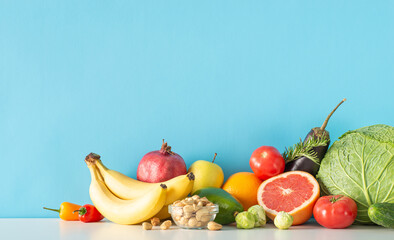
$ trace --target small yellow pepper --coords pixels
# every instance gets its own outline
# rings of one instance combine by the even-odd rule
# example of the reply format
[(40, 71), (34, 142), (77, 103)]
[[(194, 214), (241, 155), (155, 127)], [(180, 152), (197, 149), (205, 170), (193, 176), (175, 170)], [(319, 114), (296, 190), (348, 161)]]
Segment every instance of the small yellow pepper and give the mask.
[(79, 219), (79, 215), (77, 210), (78, 210), (82, 207), (79, 205), (67, 202), (63, 202), (60, 206), (60, 209), (53, 209), (44, 207), (44, 209), (58, 212), (61, 219), (68, 221), (78, 221)]

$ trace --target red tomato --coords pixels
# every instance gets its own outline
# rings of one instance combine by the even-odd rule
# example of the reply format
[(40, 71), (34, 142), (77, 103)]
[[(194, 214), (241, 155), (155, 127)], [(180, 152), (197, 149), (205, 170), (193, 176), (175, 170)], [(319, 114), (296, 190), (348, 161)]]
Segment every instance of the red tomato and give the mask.
[(357, 214), (357, 206), (354, 200), (348, 197), (340, 195), (330, 196), (324, 196), (319, 198), (314, 206), (313, 213), (314, 217), (319, 224), (327, 228), (345, 228), (349, 226), (353, 223), (356, 218)]
[(275, 148), (271, 146), (261, 146), (253, 152), (249, 162), (252, 170), (259, 179), (263, 180), (263, 181), (279, 174), (283, 172), (285, 167), (285, 162), (282, 156), (279, 151)]

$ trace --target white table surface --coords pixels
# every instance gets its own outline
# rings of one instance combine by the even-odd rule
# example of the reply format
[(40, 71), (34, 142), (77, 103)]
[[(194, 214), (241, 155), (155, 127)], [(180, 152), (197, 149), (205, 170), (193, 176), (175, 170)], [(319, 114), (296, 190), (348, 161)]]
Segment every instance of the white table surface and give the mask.
[(344, 239), (349, 240), (360, 240), (364, 239), (369, 240), (394, 239), (394, 230), (376, 226), (358, 226), (354, 225), (346, 229), (327, 229), (320, 226), (315, 222), (311, 221), (301, 226), (296, 226), (292, 227), (288, 230), (280, 230), (275, 228), (271, 222), (265, 226), (267, 227), (248, 230), (244, 230), (238, 229), (234, 226), (225, 226), (221, 231), (195, 230), (186, 230), (173, 227), (169, 230), (161, 230), (157, 226), (154, 230), (148, 231), (143, 231), (141, 225), (120, 225), (105, 221), (97, 223), (70, 222), (51, 218), (30, 218), (8, 219), (4, 218), (0, 220), (0, 240), (15, 239), (71, 239), (75, 240), (82, 239), (93, 239), (98, 240), (103, 239), (110, 240), (123, 239), (134, 240), (145, 239), (149, 240), (158, 239), (163, 240), (170, 239), (189, 240), (187, 239), (210, 240), (223, 240), (236, 239), (265, 240), (281, 239), (288, 240), (305, 240), (309, 239), (328, 240)]

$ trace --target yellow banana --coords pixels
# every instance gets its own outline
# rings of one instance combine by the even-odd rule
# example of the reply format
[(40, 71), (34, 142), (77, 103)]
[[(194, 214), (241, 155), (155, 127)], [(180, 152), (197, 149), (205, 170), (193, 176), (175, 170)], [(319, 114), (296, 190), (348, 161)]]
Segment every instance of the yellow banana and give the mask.
[(91, 183), (89, 191), (92, 202), (102, 215), (111, 221), (120, 224), (136, 224), (148, 220), (160, 211), (163, 207), (166, 201), (167, 193), (167, 187), (163, 184), (154, 186), (153, 188), (141, 197), (131, 200), (124, 200), (119, 198), (112, 194), (110, 190), (106, 186), (97, 168), (86, 159), (91, 175)]
[(156, 217), (160, 219), (160, 220), (169, 219), (171, 217), (171, 213), (170, 215), (168, 208), (168, 205), (166, 205), (154, 216)]
[[(101, 174), (107, 187), (113, 194), (122, 199), (133, 199), (138, 198), (144, 195), (152, 189), (156, 187), (162, 183), (160, 183), (148, 183), (136, 180), (114, 170), (109, 169), (103, 165), (98, 155), (98, 157), (95, 162), (95, 163)], [(167, 187), (167, 197), (165, 205), (171, 204), (175, 201), (186, 197), (191, 191), (193, 187), (194, 181), (194, 176), (193, 172), (173, 178), (161, 184), (165, 184)]]

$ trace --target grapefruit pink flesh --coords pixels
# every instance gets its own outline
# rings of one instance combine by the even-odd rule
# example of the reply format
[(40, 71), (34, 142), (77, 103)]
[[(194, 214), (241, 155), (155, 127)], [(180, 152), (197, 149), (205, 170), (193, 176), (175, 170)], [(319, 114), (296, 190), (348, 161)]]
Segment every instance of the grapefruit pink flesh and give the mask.
[(292, 215), (294, 219), (293, 225), (298, 225), (303, 223), (309, 219), (312, 215), (313, 206), (320, 194), (319, 185), (315, 178), (308, 173), (300, 171), (294, 171), (290, 172), (287, 172), (274, 177), (267, 180), (260, 185), (258, 193), (258, 201), (260, 205), (264, 207), (269, 217), (273, 220), (279, 211), (284, 211)]

